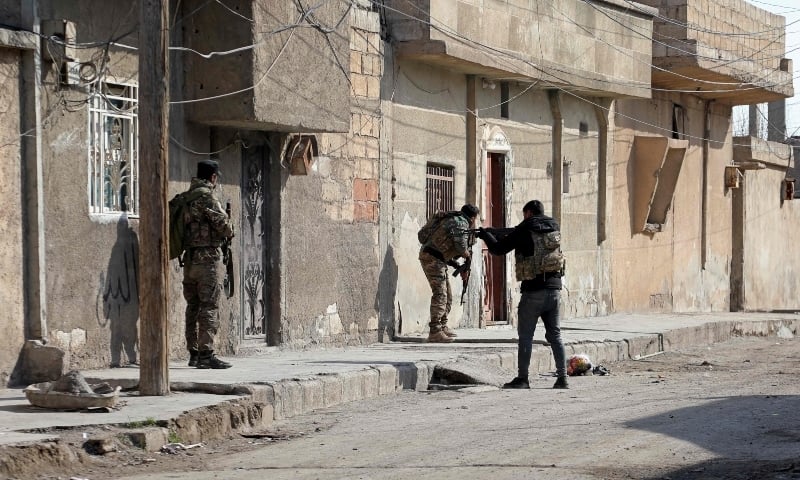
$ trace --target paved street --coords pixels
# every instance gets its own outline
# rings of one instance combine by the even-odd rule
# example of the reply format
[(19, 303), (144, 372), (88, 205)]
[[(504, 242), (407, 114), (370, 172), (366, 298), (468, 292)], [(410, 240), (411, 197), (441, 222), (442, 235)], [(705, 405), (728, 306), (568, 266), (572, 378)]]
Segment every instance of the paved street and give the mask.
[[(571, 390), (551, 390), (552, 378), (536, 377), (530, 391), (505, 391), (477, 387), (474, 391), (409, 392), (349, 404), (279, 422), (259, 434), (212, 444), (169, 457), (153, 454), (154, 460), (114, 471), (128, 479), (281, 479), (386, 478), (599, 479), (788, 479), (800, 476), (797, 454), (800, 449), (800, 416), (797, 382), (800, 371), (800, 339), (740, 338), (725, 343), (687, 349), (609, 365), (613, 375), (571, 378)], [(107, 478), (101, 469), (81, 477)]]

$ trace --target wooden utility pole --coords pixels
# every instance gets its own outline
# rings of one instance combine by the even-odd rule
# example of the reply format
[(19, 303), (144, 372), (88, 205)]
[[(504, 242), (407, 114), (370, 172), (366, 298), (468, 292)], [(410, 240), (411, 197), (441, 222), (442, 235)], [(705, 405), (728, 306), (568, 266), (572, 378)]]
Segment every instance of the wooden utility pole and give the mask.
[(167, 191), (168, 187), (169, 63), (169, 0), (140, 0), (139, 43), (139, 168), (140, 190), (140, 273), (139, 288), (140, 322), (139, 344), (140, 356), (140, 374), (139, 389), (141, 395), (169, 395), (167, 315), (169, 296)]

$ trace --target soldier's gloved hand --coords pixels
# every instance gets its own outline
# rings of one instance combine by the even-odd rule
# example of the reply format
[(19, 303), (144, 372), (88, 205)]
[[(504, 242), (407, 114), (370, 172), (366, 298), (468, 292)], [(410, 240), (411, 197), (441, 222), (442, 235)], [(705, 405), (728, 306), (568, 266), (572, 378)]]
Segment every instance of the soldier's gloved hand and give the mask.
[(487, 231), (482, 227), (481, 227), (477, 229), (476, 236), (481, 239), (484, 239), (486, 235)]

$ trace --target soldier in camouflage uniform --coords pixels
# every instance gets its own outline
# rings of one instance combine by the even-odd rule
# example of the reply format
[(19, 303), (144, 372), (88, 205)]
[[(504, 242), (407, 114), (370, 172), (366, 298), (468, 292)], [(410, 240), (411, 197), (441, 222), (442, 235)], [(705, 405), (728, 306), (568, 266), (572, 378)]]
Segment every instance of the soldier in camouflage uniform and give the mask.
[[(427, 241), (422, 245), (419, 255), (421, 265), (432, 291), (430, 307), (429, 342), (444, 343), (452, 342), (456, 334), (447, 326), (448, 318), (452, 303), (452, 294), (446, 266), (457, 266), (456, 260), (460, 257), (467, 259), (471, 256), (468, 230), (474, 227), (474, 222), (480, 210), (475, 206), (467, 204), (462, 207), (460, 211), (437, 214), (431, 221), (438, 223)], [(470, 275), (465, 270), (461, 276)]]
[(183, 293), (187, 303), (185, 315), (186, 326), (185, 335), (190, 355), (189, 365), (204, 369), (219, 369), (230, 368), (231, 364), (220, 359), (214, 353), (214, 337), (219, 326), (219, 301), (222, 290), (222, 282), (225, 272), (220, 248), (224, 240), (234, 236), (233, 225), (229, 217), (214, 194), (219, 174), (219, 164), (211, 159), (198, 162), (197, 177), (192, 179), (189, 191), (198, 189), (202, 192), (201, 196), (189, 204), (184, 217), (185, 229), (185, 241)]

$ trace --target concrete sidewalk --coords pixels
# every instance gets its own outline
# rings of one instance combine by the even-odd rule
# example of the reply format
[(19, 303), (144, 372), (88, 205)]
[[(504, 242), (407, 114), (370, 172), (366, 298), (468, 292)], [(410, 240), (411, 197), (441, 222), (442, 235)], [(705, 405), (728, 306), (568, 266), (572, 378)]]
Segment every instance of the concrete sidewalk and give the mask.
[[(403, 389), (427, 390), (436, 364), (458, 359), (467, 359), (505, 368), (513, 375), (516, 369), (516, 332), (508, 327), (478, 330), (457, 330), (459, 340), (451, 344), (426, 344), (422, 335), (405, 337), (400, 341), (366, 346), (295, 351), (266, 348), (254, 356), (227, 358), (235, 365), (229, 370), (203, 370), (187, 367), (183, 361), (171, 363), (169, 372), (172, 394), (161, 397), (140, 397), (136, 391), (139, 374), (137, 367), (82, 371), (89, 383), (105, 382), (122, 386), (121, 407), (115, 411), (100, 413), (50, 411), (32, 407), (21, 389), (0, 389), (0, 445), (34, 443), (56, 439), (59, 433), (30, 433), (60, 427), (148, 424), (159, 421), (173, 429), (184, 441), (193, 443), (229, 434), (233, 431), (264, 427), (273, 421), (348, 402), (393, 393)], [(568, 355), (585, 352), (595, 364), (633, 358), (696, 345), (725, 341), (735, 336), (792, 336), (800, 333), (800, 314), (782, 313), (720, 313), (712, 314), (616, 314), (611, 316), (563, 320), (562, 327)], [(536, 333), (531, 373), (551, 372), (553, 368), (551, 350), (544, 345), (544, 328), (540, 325)]]

